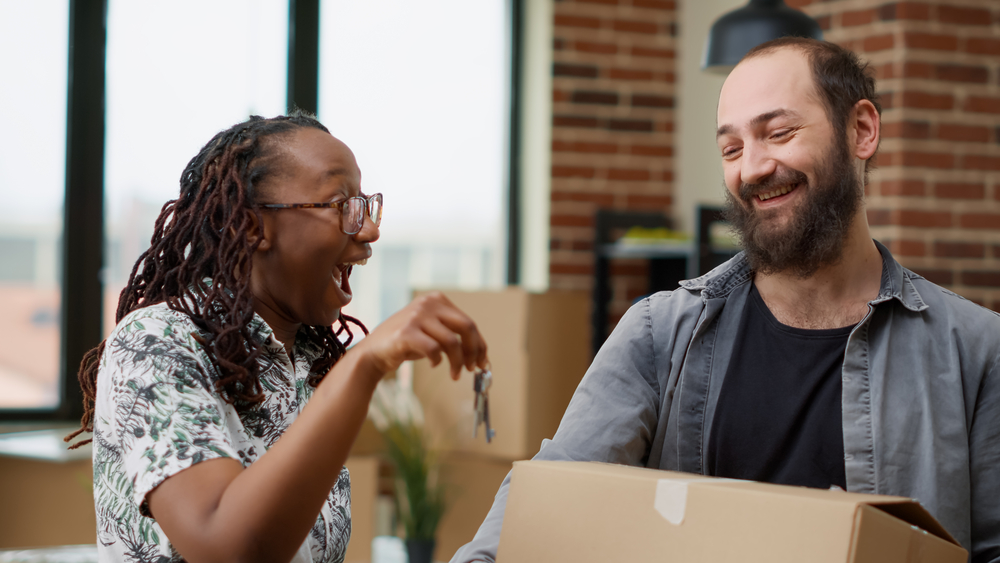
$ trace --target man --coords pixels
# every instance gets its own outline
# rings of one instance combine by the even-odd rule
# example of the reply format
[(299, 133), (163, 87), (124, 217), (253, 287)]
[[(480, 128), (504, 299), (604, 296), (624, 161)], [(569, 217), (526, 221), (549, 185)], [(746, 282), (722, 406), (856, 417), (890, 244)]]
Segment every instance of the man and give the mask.
[[(916, 498), (968, 549), (973, 562), (1000, 562), (1000, 317), (902, 268), (870, 235), (862, 198), (868, 163), (879, 144), (880, 116), (874, 81), (854, 54), (832, 44), (802, 39), (783, 39), (757, 47), (730, 74), (720, 94), (717, 137), (724, 170), (730, 220), (742, 238), (745, 252), (704, 276), (645, 299), (629, 310), (595, 359), (574, 396), (552, 441), (545, 441), (535, 459), (601, 461), (729, 477)], [(453, 561), (494, 560), (510, 481), (508, 476), (476, 538), (457, 553)]]

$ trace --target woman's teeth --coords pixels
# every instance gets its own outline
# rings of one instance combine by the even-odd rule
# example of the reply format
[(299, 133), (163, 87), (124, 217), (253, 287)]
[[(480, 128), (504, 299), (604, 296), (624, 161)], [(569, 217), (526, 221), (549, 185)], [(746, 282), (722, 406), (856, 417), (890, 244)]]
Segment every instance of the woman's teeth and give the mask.
[(765, 201), (771, 198), (786, 194), (798, 187), (798, 184), (795, 185), (783, 187), (767, 193), (763, 194), (758, 194), (757, 198), (758, 197), (760, 201)]
[(343, 266), (345, 267), (358, 266), (362, 266), (366, 264), (368, 260), (367, 258), (356, 261), (344, 263)]

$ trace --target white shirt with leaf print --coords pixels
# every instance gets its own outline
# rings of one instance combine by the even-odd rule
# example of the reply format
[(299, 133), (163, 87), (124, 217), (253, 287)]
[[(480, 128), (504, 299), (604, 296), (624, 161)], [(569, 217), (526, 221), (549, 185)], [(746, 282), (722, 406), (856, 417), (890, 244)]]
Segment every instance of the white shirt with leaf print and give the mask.
[[(311, 365), (321, 351), (300, 337), (294, 346), (294, 366), (266, 323), (255, 314), (250, 331), (265, 343), (260, 358), (260, 380), (266, 396), (262, 403), (239, 413), (215, 392), (212, 382), (218, 372), (194, 335), (205, 336), (186, 315), (160, 304), (133, 311), (121, 321), (108, 338), (99, 371), (93, 443), (94, 488), (99, 558), (102, 562), (162, 562), (182, 560), (148, 510), (145, 496), (167, 478), (199, 462), (226, 456), (248, 466), (270, 448), (301, 411), (314, 390), (307, 382)], [(344, 467), (295, 561), (343, 562), (350, 533), (350, 478)]]

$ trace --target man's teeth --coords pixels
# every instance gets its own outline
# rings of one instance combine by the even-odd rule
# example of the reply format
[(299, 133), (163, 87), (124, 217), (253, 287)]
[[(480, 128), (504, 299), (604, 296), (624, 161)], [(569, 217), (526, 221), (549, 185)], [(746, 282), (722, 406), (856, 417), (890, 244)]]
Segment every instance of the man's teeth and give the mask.
[(348, 262), (343, 264), (343, 266), (347, 267), (356, 266), (362, 266), (366, 264), (367, 264), (368, 259), (366, 258), (353, 262)]
[(759, 200), (764, 201), (771, 198), (786, 194), (793, 190), (797, 187), (797, 183), (796, 185), (786, 186), (764, 194), (758, 194)]

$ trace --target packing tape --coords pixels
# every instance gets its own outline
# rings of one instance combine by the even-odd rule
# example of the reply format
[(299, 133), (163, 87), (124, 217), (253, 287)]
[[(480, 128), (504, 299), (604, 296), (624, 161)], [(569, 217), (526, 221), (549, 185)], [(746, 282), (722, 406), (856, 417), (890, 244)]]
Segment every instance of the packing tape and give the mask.
[(685, 516), (688, 487), (688, 483), (696, 479), (659, 479), (657, 484), (654, 502), (654, 507), (670, 524), (679, 525), (683, 522)]

